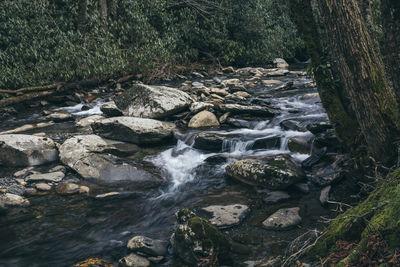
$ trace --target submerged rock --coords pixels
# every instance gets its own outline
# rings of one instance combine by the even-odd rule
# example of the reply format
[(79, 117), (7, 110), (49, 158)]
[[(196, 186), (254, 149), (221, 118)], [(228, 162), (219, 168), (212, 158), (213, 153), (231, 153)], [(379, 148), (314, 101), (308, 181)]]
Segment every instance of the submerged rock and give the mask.
[(88, 194), (89, 192), (89, 188), (86, 186), (79, 185), (74, 183), (64, 183), (66, 184), (61, 184), (61, 185), (57, 187), (56, 192), (63, 195), (78, 194), (76, 193), (84, 194)]
[(202, 260), (206, 259), (210, 260), (216, 260), (221, 264), (230, 262), (231, 246), (230, 240), (214, 226), (209, 222), (197, 216), (192, 211), (185, 209), (176, 213), (177, 220), (179, 224), (177, 228), (171, 236), (171, 243), (173, 247), (175, 255), (188, 265), (195, 266)]
[(13, 166), (36, 166), (55, 161), (58, 159), (58, 152), (55, 143), (50, 138), (44, 137), (39, 137), (30, 135), (16, 134), (8, 134), (4, 135), (0, 135), (0, 165)]
[(191, 128), (208, 128), (219, 127), (220, 125), (218, 120), (214, 114), (208, 111), (201, 111), (201, 112), (195, 115), (189, 122), (188, 126)]
[(229, 164), (226, 168), (227, 175), (244, 183), (251, 185), (264, 187), (268, 189), (275, 190), (285, 189), (287, 187), (300, 181), (305, 178), (305, 174), (290, 156), (286, 155), (280, 155), (261, 159), (255, 158), (240, 160)]
[(162, 86), (152, 86), (140, 84), (136, 84), (121, 95), (115, 98), (115, 104), (123, 113), (126, 116), (157, 119), (164, 118), (177, 113), (188, 107), (193, 101), (189, 95), (184, 92), (173, 88)]
[(123, 141), (131, 143), (144, 145), (145, 144), (151, 144), (160, 143), (171, 137), (173, 129), (175, 129), (175, 124), (167, 122), (163, 122), (151, 119), (147, 119), (130, 117), (115, 117), (94, 122), (91, 127), (95, 133), (103, 137), (115, 140)]
[(139, 252), (152, 256), (163, 256), (167, 254), (167, 247), (168, 243), (166, 241), (153, 239), (143, 236), (135, 236), (129, 240), (127, 245), (128, 249), (129, 249), (135, 252)]
[(30, 204), (29, 200), (21, 196), (14, 194), (8, 193), (4, 193), (6, 194), (0, 194), (0, 207), (5, 207), (3, 208), (12, 207), (22, 207), (29, 206)]
[(198, 134), (197, 134), (195, 138), (194, 148), (205, 150), (209, 151), (218, 152), (222, 150), (222, 146), (224, 141), (229, 139), (229, 136), (210, 132), (202, 132)]
[(262, 223), (264, 228), (271, 230), (285, 230), (297, 225), (300, 224), (301, 220), (302, 220), (299, 214), (300, 208), (296, 207), (294, 208), (280, 209), (269, 217)]
[(224, 206), (218, 205), (209, 206), (202, 209), (213, 214), (210, 222), (214, 225), (218, 227), (230, 227), (239, 224), (245, 217), (249, 211), (249, 207), (245, 205), (237, 204), (229, 205)]
[(265, 198), (263, 199), (266, 204), (274, 204), (280, 202), (284, 200), (286, 200), (290, 199), (291, 196), (286, 192), (282, 191), (271, 191), (273, 192), (269, 192)]
[(288, 146), (289, 150), (293, 152), (297, 152), (303, 154), (310, 154), (311, 152), (311, 150), (313, 138), (312, 136), (295, 136), (288, 139)]

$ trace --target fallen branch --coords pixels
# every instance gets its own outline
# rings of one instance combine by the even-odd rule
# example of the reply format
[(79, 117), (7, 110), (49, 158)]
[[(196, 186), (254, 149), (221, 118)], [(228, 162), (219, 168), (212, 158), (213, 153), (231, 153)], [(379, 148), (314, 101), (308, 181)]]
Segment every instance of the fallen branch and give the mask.
[(29, 92), (43, 91), (51, 89), (58, 89), (56, 88), (60, 85), (58, 84), (50, 84), (52, 85), (40, 86), (30, 87), (22, 88), (15, 90), (4, 89), (0, 89), (0, 93), (14, 94), (18, 94), (17, 95), (22, 93)]
[(108, 80), (106, 79), (102, 80), (98, 79), (93, 79), (91, 80), (86, 80), (78, 82), (68, 83), (53, 84), (51, 85), (35, 87), (23, 88), (14, 91), (19, 92), (28, 92), (38, 90), (45, 90), (47, 91), (42, 91), (23, 94), (18, 96), (11, 97), (0, 100), (0, 107), (3, 107), (28, 101), (39, 98), (43, 98), (69, 90), (76, 89), (81, 89), (87, 87), (95, 87)]

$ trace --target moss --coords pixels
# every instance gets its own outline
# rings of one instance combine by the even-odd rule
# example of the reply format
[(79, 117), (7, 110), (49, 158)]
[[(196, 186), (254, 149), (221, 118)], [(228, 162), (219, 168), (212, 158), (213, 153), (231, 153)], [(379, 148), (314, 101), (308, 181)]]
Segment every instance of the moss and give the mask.
[(324, 236), (318, 241), (315, 247), (308, 251), (308, 256), (325, 257), (337, 251), (336, 244), (337, 240), (343, 240), (357, 242), (358, 244), (351, 254), (338, 265), (339, 266), (358, 261), (360, 257), (365, 251), (369, 236), (378, 232), (383, 235), (388, 245), (389, 252), (400, 246), (399, 230), (400, 218), (400, 169), (398, 169), (388, 176), (387, 179), (379, 184), (377, 190), (373, 193), (363, 202), (357, 206), (348, 210), (334, 220), (325, 232)]

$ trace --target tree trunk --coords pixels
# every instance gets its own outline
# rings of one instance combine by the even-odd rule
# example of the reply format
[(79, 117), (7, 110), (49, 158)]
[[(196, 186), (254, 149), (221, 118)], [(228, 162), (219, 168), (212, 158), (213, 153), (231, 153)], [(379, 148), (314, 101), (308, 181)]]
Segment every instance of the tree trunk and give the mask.
[(78, 29), (83, 35), (85, 32), (87, 16), (87, 1), (89, 0), (80, 0), (79, 5), (78, 22)]
[(104, 20), (107, 18), (107, 0), (99, 0), (100, 8), (101, 15), (101, 19)]
[(320, 12), (327, 30), (326, 33), (331, 49), (332, 55), (335, 59), (344, 88), (348, 94), (360, 128), (367, 144), (368, 149), (375, 159), (387, 164), (393, 161), (396, 151), (394, 144), (398, 135), (398, 125), (399, 121), (398, 104), (385, 76), (384, 67), (381, 57), (374, 48), (374, 42), (372, 41), (362, 17), (360, 10), (355, 0), (318, 0)]
[(337, 84), (333, 79), (331, 70), (326, 66), (328, 65), (325, 59), (316, 22), (313, 15), (311, 0), (289, 0), (290, 6), (296, 21), (297, 28), (306, 45), (307, 52), (311, 58), (314, 76), (318, 89), (321, 100), (331, 122), (334, 127), (337, 137), (348, 151), (354, 150), (359, 142), (360, 131), (356, 120), (353, 114), (349, 113), (345, 108), (343, 96), (345, 92), (341, 91), (342, 87)]
[(400, 0), (382, 0), (381, 4), (383, 28), (385, 40), (385, 61), (387, 64), (388, 73), (391, 79), (393, 86), (394, 91), (398, 99), (400, 99)]

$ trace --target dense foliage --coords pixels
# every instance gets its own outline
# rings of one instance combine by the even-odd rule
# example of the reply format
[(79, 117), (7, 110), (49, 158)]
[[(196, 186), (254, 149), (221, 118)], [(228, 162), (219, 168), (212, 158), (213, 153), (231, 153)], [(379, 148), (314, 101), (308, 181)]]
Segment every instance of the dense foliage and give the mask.
[[(264, 65), (275, 56), (291, 57), (302, 47), (287, 8), (281, 1), (275, 0), (133, 0), (107, 1), (108, 7), (106, 15), (101, 11), (99, 0), (60, 0), (56, 1), (44, 0), (5, 0), (0, 2), (0, 88), (18, 88), (24, 86), (43, 84), (55, 81), (68, 81), (150, 71), (165, 65), (184, 64), (199, 61), (214, 63), (242, 65)], [(82, 2), (87, 3), (86, 12), (82, 12)]]

